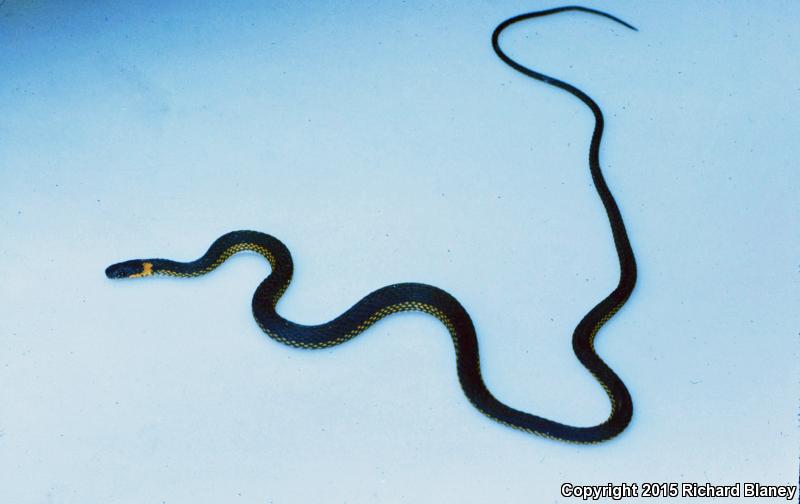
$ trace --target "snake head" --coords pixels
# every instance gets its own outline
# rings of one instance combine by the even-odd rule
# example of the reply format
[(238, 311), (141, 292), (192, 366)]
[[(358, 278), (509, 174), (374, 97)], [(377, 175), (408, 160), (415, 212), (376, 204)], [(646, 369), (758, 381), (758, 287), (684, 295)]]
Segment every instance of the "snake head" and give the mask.
[(105, 271), (107, 277), (111, 279), (128, 278), (135, 278), (149, 276), (153, 274), (153, 265), (151, 262), (140, 260), (129, 260), (109, 266)]

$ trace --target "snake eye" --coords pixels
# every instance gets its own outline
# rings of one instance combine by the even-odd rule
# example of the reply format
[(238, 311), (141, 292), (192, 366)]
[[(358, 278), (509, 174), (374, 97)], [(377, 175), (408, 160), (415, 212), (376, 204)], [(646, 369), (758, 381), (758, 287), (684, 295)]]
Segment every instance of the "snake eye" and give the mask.
[(109, 266), (105, 272), (107, 277), (111, 279), (126, 278), (146, 276), (152, 274), (152, 264), (148, 262), (144, 262), (140, 260), (129, 260)]

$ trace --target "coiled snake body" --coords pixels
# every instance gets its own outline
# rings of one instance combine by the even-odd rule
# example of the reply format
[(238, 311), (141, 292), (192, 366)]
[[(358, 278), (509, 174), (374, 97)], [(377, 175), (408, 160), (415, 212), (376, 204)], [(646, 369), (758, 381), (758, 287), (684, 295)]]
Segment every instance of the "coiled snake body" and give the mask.
[(466, 396), (477, 409), (494, 420), (511, 427), (546, 437), (575, 443), (594, 443), (610, 439), (626, 428), (632, 416), (632, 402), (629, 392), (618, 376), (603, 362), (594, 349), (594, 338), (601, 326), (615, 314), (630, 296), (636, 280), (636, 268), (633, 254), (618, 207), (605, 182), (599, 166), (599, 149), (603, 128), (603, 118), (599, 106), (586, 94), (569, 84), (526, 68), (508, 57), (498, 46), (499, 34), (510, 25), (528, 19), (566, 11), (581, 11), (603, 16), (634, 30), (630, 25), (606, 13), (582, 7), (568, 6), (515, 16), (498, 25), (492, 36), (493, 49), (504, 62), (524, 74), (565, 90), (583, 101), (595, 115), (595, 127), (590, 146), (589, 163), (593, 182), (607, 212), (620, 264), (620, 279), (616, 288), (584, 316), (575, 329), (573, 336), (573, 349), (578, 359), (594, 376), (606, 391), (612, 406), (609, 418), (598, 425), (587, 427), (570, 426), (515, 409), (497, 400), (487, 388), (481, 375), (477, 339), (474, 326), (466, 310), (452, 295), (437, 287), (416, 283), (404, 283), (387, 286), (370, 293), (341, 315), (329, 322), (314, 326), (301, 325), (285, 319), (276, 312), (276, 305), (291, 281), (293, 269), (291, 255), (284, 244), (270, 235), (253, 231), (235, 231), (218, 238), (200, 259), (192, 262), (179, 262), (163, 259), (138, 259), (115, 264), (106, 269), (108, 278), (132, 278), (156, 275), (191, 277), (207, 274), (237, 252), (248, 250), (264, 256), (273, 268), (270, 274), (258, 287), (252, 299), (253, 314), (260, 327), (273, 339), (291, 346), (311, 349), (328, 347), (342, 343), (358, 335), (380, 319), (399, 311), (422, 311), (437, 317), (449, 330), (455, 349), (458, 379)]

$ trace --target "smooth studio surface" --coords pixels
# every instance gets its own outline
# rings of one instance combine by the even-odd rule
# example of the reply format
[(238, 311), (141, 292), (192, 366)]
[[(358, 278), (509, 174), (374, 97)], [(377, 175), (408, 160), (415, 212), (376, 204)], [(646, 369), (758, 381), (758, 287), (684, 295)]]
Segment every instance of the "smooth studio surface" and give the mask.
[(519, 62), (573, 83), (598, 101), (607, 119), (600, 161), (625, 218), (639, 265), (639, 285), (627, 305), (598, 335), (598, 351), (632, 391), (635, 417), (626, 432), (608, 443), (586, 447), (559, 443), (507, 429), (475, 411), (458, 388), (450, 337), (438, 321), (421, 313), (392, 316), (344, 346), (304, 352), (268, 340), (251, 316), (250, 297), (270, 269), (260, 257), (242, 254), (205, 278), (109, 281), (102, 272), (111, 263), (140, 256), (196, 260), (221, 233), (253, 228), (281, 238), (293, 255), (296, 276), (277, 309), (290, 320), (311, 324), (330, 320), (373, 289), (397, 282), (425, 282), (448, 290), (465, 306), (476, 324), (486, 385), (511, 406), (569, 424), (592, 425), (609, 415), (606, 395), (571, 353), (570, 336), (578, 319), (613, 288), (618, 271), (608, 225), (590, 181), (587, 160), (592, 115), (574, 97), (519, 75), (499, 61), (489, 46), (491, 31), (506, 17), (557, 5), (514, 1), (505, 5), (261, 2), (146, 4), (5, 1), (0, 7), (0, 279), (0, 500), (17, 503), (152, 502), (578, 502), (559, 495), (561, 483), (668, 482), (789, 484), (797, 480), (798, 342), (795, 315), (798, 296), (798, 120), (797, 5), (712, 4), (611, 2), (590, 3), (639, 27), (638, 34), (588, 14), (568, 13), (513, 27), (500, 42)]

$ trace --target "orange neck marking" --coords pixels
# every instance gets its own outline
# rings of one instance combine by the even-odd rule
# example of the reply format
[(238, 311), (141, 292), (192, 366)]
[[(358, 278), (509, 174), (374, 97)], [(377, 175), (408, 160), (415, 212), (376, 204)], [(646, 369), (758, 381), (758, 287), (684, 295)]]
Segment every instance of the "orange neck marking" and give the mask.
[(130, 278), (137, 278), (141, 277), (150, 276), (153, 274), (153, 267), (152, 263), (148, 262), (144, 262), (143, 265), (143, 271), (140, 273), (130, 275), (129, 279)]

